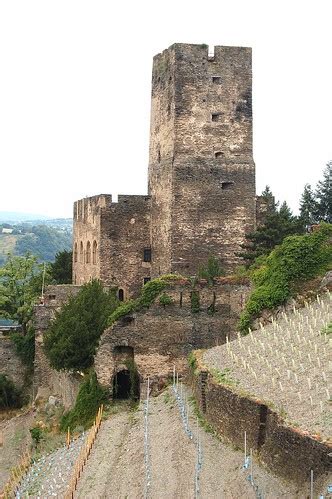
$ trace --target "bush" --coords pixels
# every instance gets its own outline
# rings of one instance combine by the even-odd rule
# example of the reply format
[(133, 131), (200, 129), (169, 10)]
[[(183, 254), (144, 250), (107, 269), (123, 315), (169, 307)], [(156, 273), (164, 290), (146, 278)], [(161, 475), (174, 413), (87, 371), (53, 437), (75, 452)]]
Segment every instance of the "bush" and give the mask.
[(95, 372), (89, 374), (81, 385), (77, 397), (74, 408), (70, 411), (63, 415), (60, 424), (60, 429), (63, 431), (67, 431), (68, 427), (73, 430), (78, 426), (82, 426), (85, 428), (91, 426), (97, 413), (98, 409), (107, 399), (107, 390), (99, 385)]
[(108, 326), (111, 326), (115, 322), (126, 315), (133, 312), (148, 308), (155, 302), (156, 298), (160, 295), (170, 282), (178, 280), (183, 278), (178, 275), (169, 274), (152, 280), (145, 284), (142, 289), (141, 294), (137, 299), (128, 301), (119, 306), (110, 316), (108, 320)]
[(171, 305), (173, 304), (173, 300), (171, 296), (170, 296), (166, 293), (164, 293), (160, 295), (159, 300), (160, 305), (164, 306), (164, 309), (167, 305)]
[(247, 332), (254, 319), (258, 317), (263, 309), (272, 309), (283, 304), (300, 289), (301, 283), (326, 272), (332, 264), (332, 246), (330, 240), (332, 236), (332, 225), (322, 224), (319, 231), (301, 236), (289, 236), (267, 256), (258, 258), (250, 270), (255, 287), (240, 318), (240, 329), (243, 333)]
[(198, 313), (200, 310), (200, 301), (199, 292), (195, 290), (194, 289), (191, 293), (191, 311), (194, 313)]
[(40, 442), (43, 437), (43, 431), (40, 427), (36, 426), (34, 427), (33, 427), (29, 430), (34, 443), (36, 447)]
[(199, 268), (198, 274), (199, 278), (206, 279), (211, 286), (214, 282), (214, 279), (217, 277), (223, 276), (225, 273), (221, 266), (220, 265), (219, 261), (216, 257), (212, 256), (211, 255), (208, 259), (207, 265)]
[(19, 390), (15, 386), (12, 380), (10, 380), (5, 374), (0, 374), (0, 409), (17, 408), (21, 406), (21, 394)]
[(101, 335), (107, 325), (107, 320), (110, 314), (115, 310), (118, 305), (118, 301), (114, 291), (108, 292), (104, 291), (102, 285), (99, 281), (94, 280), (84, 285), (77, 295), (69, 300), (56, 315), (47, 332), (44, 339), (45, 351), (52, 367), (58, 370), (67, 369), (83, 370), (89, 368), (93, 363), (93, 359), (98, 342)]
[(14, 344), (16, 353), (18, 356), (27, 367), (32, 368), (33, 366), (35, 354), (35, 331), (30, 327), (26, 335), (22, 335), (21, 333), (12, 333), (10, 337)]

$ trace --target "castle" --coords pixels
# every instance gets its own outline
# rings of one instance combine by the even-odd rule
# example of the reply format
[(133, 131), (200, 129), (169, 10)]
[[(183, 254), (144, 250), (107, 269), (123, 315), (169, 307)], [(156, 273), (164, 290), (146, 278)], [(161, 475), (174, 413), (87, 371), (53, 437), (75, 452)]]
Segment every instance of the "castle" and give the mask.
[(256, 227), (255, 168), (252, 147), (252, 74), (251, 48), (215, 46), (213, 55), (208, 50), (208, 46), (179, 43), (155, 56), (153, 60), (148, 195), (120, 195), (117, 202), (112, 202), (112, 195), (104, 194), (82, 199), (74, 203), (73, 284), (81, 285), (93, 278), (98, 278), (106, 285), (117, 286), (120, 301), (136, 295), (144, 283), (162, 274), (177, 273), (184, 275), (195, 275), (200, 266), (206, 263), (210, 255), (217, 257), (227, 272), (231, 272), (239, 261), (238, 253), (247, 233)]

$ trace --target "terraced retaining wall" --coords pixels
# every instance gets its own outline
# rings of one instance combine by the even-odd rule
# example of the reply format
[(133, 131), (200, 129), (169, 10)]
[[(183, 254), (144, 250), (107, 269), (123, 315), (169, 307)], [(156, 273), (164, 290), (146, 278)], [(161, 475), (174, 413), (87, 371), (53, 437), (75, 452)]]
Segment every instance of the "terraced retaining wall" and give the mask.
[(247, 448), (256, 451), (260, 461), (268, 466), (272, 471), (288, 480), (294, 481), (300, 485), (310, 480), (310, 470), (314, 471), (315, 481), (325, 478), (327, 474), (332, 473), (332, 445), (320, 441), (294, 428), (288, 427), (281, 417), (263, 402), (237, 392), (237, 388), (230, 386), (218, 384), (208, 371), (196, 369), (195, 374), (191, 375), (192, 385), (196, 399), (205, 418), (213, 427), (219, 435), (239, 448), (244, 448), (244, 432), (247, 431)]

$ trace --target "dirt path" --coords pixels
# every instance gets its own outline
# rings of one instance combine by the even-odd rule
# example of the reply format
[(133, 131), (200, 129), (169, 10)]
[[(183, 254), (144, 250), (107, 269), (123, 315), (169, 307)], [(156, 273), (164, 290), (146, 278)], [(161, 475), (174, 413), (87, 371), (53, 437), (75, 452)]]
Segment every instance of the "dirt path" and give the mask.
[(29, 429), (31, 427), (34, 416), (32, 411), (17, 415), (9, 420), (0, 421), (0, 432), (2, 433), (4, 442), (2, 447), (0, 447), (0, 490), (1, 490), (9, 478), (11, 468), (17, 465), (20, 457), (24, 452), (29, 444), (31, 443), (31, 439)]
[(103, 423), (96, 443), (80, 481), (76, 497), (85, 498), (139, 498), (144, 496), (144, 446), (143, 414), (140, 410), (135, 413), (124, 411), (114, 415)]
[[(122, 412), (112, 416), (103, 424), (93, 451), (80, 481), (76, 498), (88, 498), (137, 499), (144, 497), (145, 486), (144, 441), (144, 415), (142, 404), (136, 413)], [(149, 451), (151, 467), (151, 483), (147, 497), (155, 499), (187, 499), (195, 497), (195, 469), (197, 457), (197, 450), (194, 440), (196, 436), (196, 418), (191, 414), (189, 423), (194, 435), (193, 441), (186, 434), (176, 401), (170, 389), (158, 397), (150, 399), (149, 422)], [(243, 453), (223, 444), (215, 437), (199, 429), (202, 448), (202, 467), (200, 475), (200, 497), (206, 499), (256, 498), (256, 494), (248, 480), (249, 470), (243, 470)], [(254, 480), (266, 498), (276, 499), (304, 497), (295, 489), (276, 478), (254, 463)]]

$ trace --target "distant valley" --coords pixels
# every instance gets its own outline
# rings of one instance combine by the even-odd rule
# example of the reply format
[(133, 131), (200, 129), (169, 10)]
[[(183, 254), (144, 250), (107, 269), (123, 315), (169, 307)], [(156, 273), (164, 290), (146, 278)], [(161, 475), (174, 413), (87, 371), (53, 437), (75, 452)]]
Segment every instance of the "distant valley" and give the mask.
[(0, 212), (0, 266), (4, 264), (8, 254), (22, 256), (29, 252), (38, 257), (39, 261), (53, 261), (56, 253), (65, 250), (70, 250), (72, 246), (72, 218), (61, 218), (49, 219), (41, 215), (26, 214), (11, 212)]

